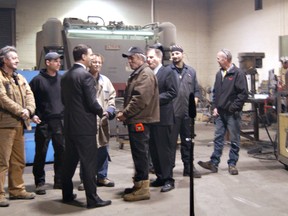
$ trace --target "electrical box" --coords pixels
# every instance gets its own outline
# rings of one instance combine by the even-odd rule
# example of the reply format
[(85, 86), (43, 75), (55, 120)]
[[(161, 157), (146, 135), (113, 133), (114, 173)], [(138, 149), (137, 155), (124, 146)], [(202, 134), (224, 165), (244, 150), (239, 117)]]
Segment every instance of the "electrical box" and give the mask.
[(278, 145), (278, 160), (285, 165), (286, 168), (288, 168), (288, 113), (281, 113), (279, 114), (278, 129), (278, 138), (279, 136)]

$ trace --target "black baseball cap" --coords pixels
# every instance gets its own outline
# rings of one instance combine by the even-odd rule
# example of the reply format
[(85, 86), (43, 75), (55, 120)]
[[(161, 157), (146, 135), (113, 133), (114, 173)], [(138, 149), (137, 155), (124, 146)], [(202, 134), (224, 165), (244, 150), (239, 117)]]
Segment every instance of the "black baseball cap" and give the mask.
[(137, 47), (130, 47), (127, 53), (123, 53), (122, 56), (122, 57), (126, 58), (131, 56), (137, 53), (145, 55), (144, 52), (141, 48)]

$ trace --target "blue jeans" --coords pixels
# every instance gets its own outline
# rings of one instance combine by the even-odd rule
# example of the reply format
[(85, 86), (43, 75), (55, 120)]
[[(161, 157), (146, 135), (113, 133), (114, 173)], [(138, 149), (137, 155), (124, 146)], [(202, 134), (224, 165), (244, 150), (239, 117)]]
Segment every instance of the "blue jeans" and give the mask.
[[(108, 168), (108, 163), (109, 153), (108, 151), (109, 147), (108, 145), (106, 146), (100, 147), (98, 150), (98, 157), (99, 155), (99, 154), (103, 154), (102, 161), (104, 158), (104, 161), (100, 162), (99, 167), (98, 165), (98, 169), (97, 178), (99, 179), (103, 179), (107, 178)], [(102, 167), (101, 165), (102, 162)]]
[(228, 165), (232, 165), (235, 166), (239, 158), (240, 144), (240, 131), (241, 113), (237, 112), (232, 114), (222, 113), (215, 119), (215, 126), (214, 147), (214, 151), (211, 157), (211, 161), (214, 165), (218, 167), (218, 165), (220, 162), (220, 158), (222, 154), (224, 145), (224, 140), (227, 129), (229, 131), (230, 141), (231, 145), (229, 154)]

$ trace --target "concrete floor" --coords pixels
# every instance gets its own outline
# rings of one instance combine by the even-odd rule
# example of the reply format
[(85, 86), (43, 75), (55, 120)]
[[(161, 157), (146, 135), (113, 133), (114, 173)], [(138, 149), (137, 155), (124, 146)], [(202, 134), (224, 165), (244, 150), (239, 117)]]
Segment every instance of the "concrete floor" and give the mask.
[[(275, 216), (273, 215), (281, 216), (288, 215), (287, 195), (288, 193), (288, 173), (282, 164), (275, 159), (271, 146), (264, 146), (263, 154), (255, 155), (248, 154), (247, 150), (256, 147), (253, 143), (243, 139), (238, 166), (239, 172), (239, 176), (231, 176), (228, 172), (227, 163), (227, 153), (230, 145), (226, 145), (223, 154), (218, 173), (212, 174), (197, 165), (196, 166), (203, 175), (201, 179), (194, 179), (194, 211), (196, 216)], [(189, 177), (183, 177), (182, 174), (183, 167), (178, 149), (176, 166), (174, 172), (176, 188), (168, 193), (161, 193), (159, 188), (151, 188), (151, 200), (128, 203), (122, 200), (121, 193), (125, 187), (132, 187), (133, 165), (129, 145), (124, 145), (124, 149), (119, 149), (119, 143), (112, 139), (110, 152), (112, 160), (109, 166), (109, 177), (115, 181), (116, 185), (114, 188), (98, 188), (98, 193), (102, 199), (112, 199), (112, 205), (107, 207), (87, 210), (85, 207), (73, 206), (61, 203), (61, 190), (53, 190), (53, 170), (51, 164), (46, 165), (47, 187), (47, 194), (42, 196), (38, 195), (35, 200), (16, 200), (10, 201), (10, 207), (0, 209), (1, 215), (33, 216), (44, 215), (78, 215), (124, 216), (161, 216), (181, 216), (190, 215), (190, 202)], [(214, 128), (212, 124), (196, 123), (195, 156), (195, 161), (203, 160), (204, 161), (208, 160), (213, 149), (213, 145), (211, 142), (213, 138)], [(84, 205), (86, 204), (84, 192), (77, 191), (77, 187), (79, 183), (79, 169), (77, 169), (74, 179), (75, 192), (77, 193), (77, 200)], [(33, 176), (31, 172), (31, 167), (27, 167), (24, 174), (27, 190), (34, 191)], [(260, 129), (260, 138), (268, 141), (267, 134), (264, 129)], [(275, 136), (275, 127), (268, 127), (273, 139)], [(151, 179), (155, 177), (151, 173)]]

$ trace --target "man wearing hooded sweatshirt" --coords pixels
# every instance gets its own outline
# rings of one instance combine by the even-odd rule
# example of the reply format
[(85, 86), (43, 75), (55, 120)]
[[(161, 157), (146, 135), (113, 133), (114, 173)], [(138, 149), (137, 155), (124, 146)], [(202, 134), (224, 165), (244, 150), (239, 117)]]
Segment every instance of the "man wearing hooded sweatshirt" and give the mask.
[(60, 68), (62, 56), (55, 52), (51, 52), (45, 55), (45, 62), (46, 68), (41, 70), (38, 75), (34, 77), (30, 83), (31, 89), (34, 94), (36, 105), (35, 115), (32, 117), (32, 121), (37, 124), (35, 132), (35, 142), (36, 146), (33, 167), (33, 172), (36, 188), (35, 192), (39, 195), (43, 195), (46, 194), (45, 185), (45, 171), (44, 169), (47, 151), (51, 138), (55, 154), (54, 155), (54, 189), (61, 189), (61, 173), (64, 147), (63, 120), (63, 113), (64, 107), (61, 100), (61, 91), (60, 84), (61, 76), (58, 72)]

